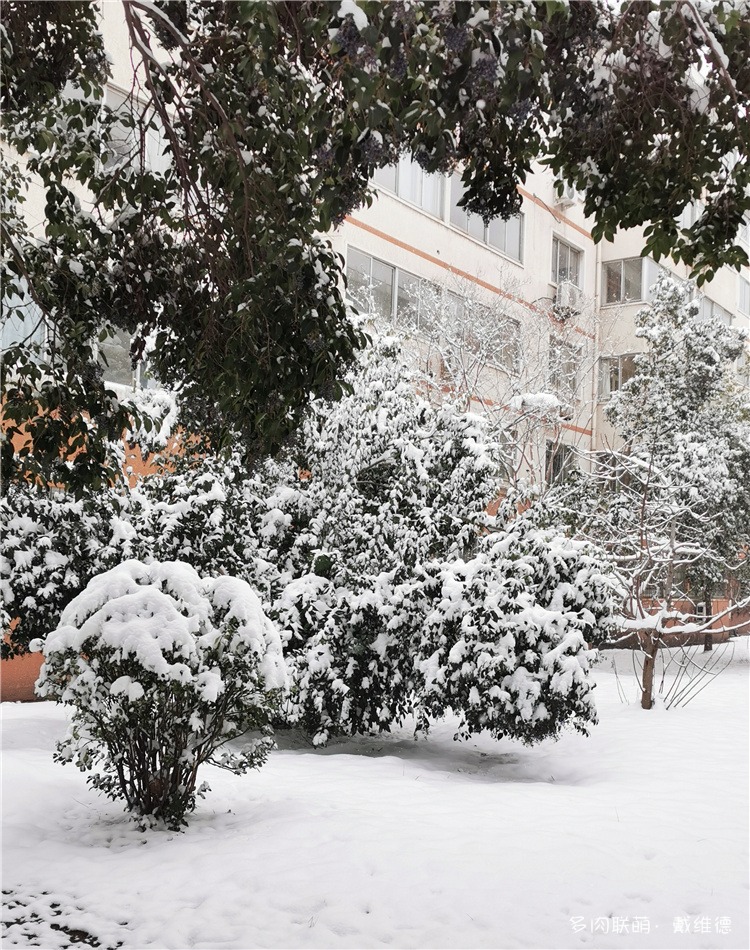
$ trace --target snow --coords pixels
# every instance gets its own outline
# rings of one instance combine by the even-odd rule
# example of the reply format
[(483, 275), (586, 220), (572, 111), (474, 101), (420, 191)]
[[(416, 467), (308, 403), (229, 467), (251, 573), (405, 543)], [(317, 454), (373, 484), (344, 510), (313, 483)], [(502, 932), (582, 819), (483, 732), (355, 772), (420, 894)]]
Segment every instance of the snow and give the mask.
[(79, 771), (52, 763), (52, 747), (65, 730), (65, 712), (51, 703), (3, 704), (4, 892), (18, 904), (6, 914), (5, 946), (62, 947), (70, 943), (61, 927), (94, 934), (104, 947), (142, 948), (421, 947), (567, 948), (735, 948), (748, 946), (748, 639), (743, 639), (726, 671), (684, 709), (641, 711), (628, 651), (609, 653), (595, 671), (600, 722), (589, 739), (574, 733), (531, 748), (479, 736), (466, 743), (454, 743), (455, 721), (435, 724), (428, 739), (415, 742), (408, 728), (389, 735), (336, 742), (319, 751), (298, 736), (285, 736), (262, 769), (240, 777), (206, 766), (212, 794), (199, 802), (186, 833), (140, 832), (114, 804), (90, 791)]
[(351, 15), (357, 28), (360, 32), (366, 28), (369, 22), (366, 14), (354, 0), (341, 0), (337, 13), (338, 17), (344, 19), (347, 15)]

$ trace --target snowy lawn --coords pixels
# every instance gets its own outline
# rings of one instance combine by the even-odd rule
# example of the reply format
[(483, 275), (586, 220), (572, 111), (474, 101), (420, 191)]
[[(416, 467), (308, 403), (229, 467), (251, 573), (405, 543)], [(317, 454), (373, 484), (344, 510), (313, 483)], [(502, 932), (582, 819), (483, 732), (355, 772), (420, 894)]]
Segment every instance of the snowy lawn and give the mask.
[[(335, 743), (320, 752), (287, 738), (260, 771), (239, 778), (209, 766), (203, 773), (213, 787), (184, 833), (140, 832), (116, 805), (88, 791), (83, 774), (50, 761), (53, 745), (64, 729), (65, 712), (51, 704), (3, 704), (3, 889), (6, 901), (4, 946), (62, 947), (80, 939), (94, 946), (134, 948), (460, 947), (533, 948), (746, 948), (748, 944), (748, 639), (738, 643), (731, 666), (686, 708), (645, 712), (638, 707), (631, 671), (619, 677), (634, 702), (622, 704), (610, 653), (596, 671), (600, 723), (588, 739), (574, 734), (533, 748), (483, 738), (454, 744), (450, 722), (438, 724), (429, 740), (414, 742), (407, 728), (394, 735)], [(630, 671), (630, 657), (620, 653), (617, 666)]]

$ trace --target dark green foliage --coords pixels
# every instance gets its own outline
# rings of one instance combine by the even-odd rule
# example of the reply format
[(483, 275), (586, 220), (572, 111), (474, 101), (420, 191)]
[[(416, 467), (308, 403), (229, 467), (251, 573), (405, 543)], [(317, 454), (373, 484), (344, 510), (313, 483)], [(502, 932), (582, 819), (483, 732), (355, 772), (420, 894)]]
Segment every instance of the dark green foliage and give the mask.
[[(367, 183), (374, 170), (410, 152), (426, 170), (447, 172), (462, 164), (466, 208), (487, 218), (512, 215), (519, 207), (518, 185), (539, 156), (564, 178), (584, 189), (597, 238), (651, 219), (647, 251), (657, 257), (667, 252), (696, 266), (701, 280), (722, 264), (747, 260), (734, 235), (750, 205), (747, 160), (750, 24), (723, 0), (699, 15), (693, 2), (629, 4), (620, 21), (610, 5), (587, 2), (360, 3), (366, 25), (333, 3), (169, 2), (150, 4), (124, 0), (129, 35), (145, 60), (138, 73), (142, 99), (114, 111), (101, 103), (102, 51), (90, 6), (71, 3), (5, 4), (3, 16), (3, 135), (41, 179), (47, 198), (46, 231), (38, 245), (27, 232), (17, 208), (23, 196), (17, 169), (7, 168), (9, 208), (1, 224), (9, 259), (3, 291), (6, 314), (32, 302), (48, 335), (44, 357), (27, 344), (6, 353), (6, 414), (10, 435), (30, 432), (34, 451), (3, 454), (6, 475), (83, 487), (115, 479), (118, 467), (107, 446), (132, 415), (89, 378), (95, 337), (109, 326), (134, 332), (133, 359), (140, 357), (149, 333), (157, 339), (152, 359), (162, 379), (197, 397), (191, 423), (210, 422), (212, 450), (239, 433), (249, 459), (279, 447), (298, 424), (309, 397), (341, 394), (340, 373), (365, 338), (348, 321), (341, 296), (341, 262), (321, 235), (368, 199)], [(703, 197), (707, 210), (687, 234), (673, 224), (688, 201)], [(94, 214), (81, 209), (72, 190), (76, 181), (97, 197)], [(150, 143), (165, 154), (157, 172), (143, 161)], [(130, 128), (128, 155), (119, 156), (123, 128)], [(43, 360), (44, 382), (34, 376), (33, 361)], [(705, 95), (692, 87), (697, 74), (703, 76)]]

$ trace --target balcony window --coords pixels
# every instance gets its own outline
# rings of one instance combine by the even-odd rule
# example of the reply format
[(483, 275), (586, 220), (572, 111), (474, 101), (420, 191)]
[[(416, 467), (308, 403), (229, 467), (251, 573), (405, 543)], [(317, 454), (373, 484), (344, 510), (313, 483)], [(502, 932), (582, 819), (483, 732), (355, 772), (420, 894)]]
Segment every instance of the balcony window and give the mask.
[(515, 260), (522, 261), (523, 247), (523, 215), (517, 215), (506, 221), (496, 217), (487, 226), (479, 215), (467, 213), (458, 203), (466, 193), (459, 173), (454, 173), (451, 180), (451, 224), (470, 236), (495, 248)]
[(581, 284), (581, 272), (582, 252), (556, 237), (553, 237), (551, 282), (555, 284), (567, 281), (580, 288)]

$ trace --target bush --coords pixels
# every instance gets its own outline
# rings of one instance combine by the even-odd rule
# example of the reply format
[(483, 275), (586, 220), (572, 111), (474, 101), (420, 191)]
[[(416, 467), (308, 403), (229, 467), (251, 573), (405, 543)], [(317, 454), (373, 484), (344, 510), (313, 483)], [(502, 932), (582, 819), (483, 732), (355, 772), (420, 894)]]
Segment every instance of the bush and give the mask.
[(128, 490), (106, 489), (77, 498), (61, 492), (52, 492), (29, 485), (11, 485), (7, 495), (0, 499), (0, 619), (4, 631), (16, 620), (12, 639), (2, 643), (2, 657), (7, 658), (26, 652), (30, 641), (43, 636), (56, 625), (65, 606), (82, 591), (93, 577), (138, 554), (138, 523), (143, 520), (139, 504)]
[[(207, 786), (196, 789), (198, 768), (207, 761), (240, 774), (263, 763), (273, 743), (269, 722), (287, 682), (279, 635), (250, 586), (231, 577), (201, 578), (187, 563), (174, 562), (145, 564), (132, 559), (97, 577), (64, 610), (58, 628), (31, 646), (45, 653), (37, 690), (40, 695), (74, 706), (71, 727), (55, 753), (57, 761), (73, 762), (83, 771), (92, 771), (98, 763), (103, 767), (88, 778), (90, 784), (114, 799), (124, 799), (129, 811), (164, 821), (169, 827), (178, 828)], [(227, 743), (249, 732), (254, 733), (240, 748), (227, 749)]]

